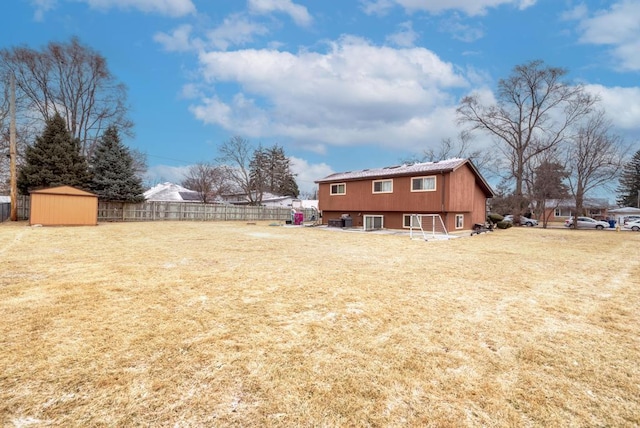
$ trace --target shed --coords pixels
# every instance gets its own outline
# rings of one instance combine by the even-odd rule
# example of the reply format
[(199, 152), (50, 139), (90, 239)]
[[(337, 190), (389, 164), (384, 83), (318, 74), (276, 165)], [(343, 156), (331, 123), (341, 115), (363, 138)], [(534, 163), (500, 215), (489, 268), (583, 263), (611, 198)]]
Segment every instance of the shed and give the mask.
[(30, 214), (29, 224), (33, 225), (37, 224), (45, 226), (66, 226), (97, 225), (98, 203), (98, 199), (97, 195), (69, 186), (55, 187), (31, 191)]

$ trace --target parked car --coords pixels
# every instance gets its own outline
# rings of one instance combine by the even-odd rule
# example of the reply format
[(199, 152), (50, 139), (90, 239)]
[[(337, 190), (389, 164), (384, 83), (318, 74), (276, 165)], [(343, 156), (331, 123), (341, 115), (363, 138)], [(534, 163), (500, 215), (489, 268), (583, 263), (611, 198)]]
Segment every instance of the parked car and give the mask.
[[(592, 218), (588, 217), (580, 217), (580, 215), (577, 219), (577, 228), (588, 228), (602, 230), (611, 227), (609, 223), (605, 221), (596, 220)], [(565, 227), (571, 227), (573, 224), (573, 217), (568, 218), (570, 219), (565, 220)]]
[(640, 221), (640, 216), (636, 215), (629, 215), (631, 216), (626, 216), (624, 219), (624, 224)]
[(640, 231), (640, 219), (637, 220), (628, 222), (625, 222), (624, 226), (622, 226), (626, 229), (629, 229), (635, 231)]
[[(538, 225), (538, 221), (534, 219), (532, 219), (522, 216), (520, 216), (520, 225), (531, 227), (536, 226)], [(513, 215), (508, 215), (504, 216), (503, 221), (505, 221), (513, 224)]]

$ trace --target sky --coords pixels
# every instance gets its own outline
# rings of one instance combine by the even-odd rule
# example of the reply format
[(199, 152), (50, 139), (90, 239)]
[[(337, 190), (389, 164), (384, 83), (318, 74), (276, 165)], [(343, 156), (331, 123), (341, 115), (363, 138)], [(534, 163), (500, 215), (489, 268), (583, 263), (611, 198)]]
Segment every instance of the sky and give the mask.
[[(301, 192), (313, 192), (315, 181), (333, 173), (395, 165), (439, 146), (443, 138), (455, 139), (461, 128), (456, 123), (455, 110), (463, 96), (478, 92), (491, 101), (499, 79), (507, 77), (514, 66), (538, 59), (549, 65), (568, 69), (567, 79), (598, 95), (617, 132), (629, 143), (640, 149), (640, 0), (583, 1), (563, 0), (4, 0), (2, 10), (3, 24), (0, 30), (0, 49), (23, 45), (38, 49), (52, 41), (65, 42), (74, 36), (104, 56), (116, 79), (127, 86), (135, 135), (124, 142), (148, 155), (147, 183), (180, 182), (191, 164), (216, 160), (219, 145), (236, 135), (244, 138), (256, 147), (280, 145), (289, 157)], [(472, 143), (489, 149), (494, 142), (479, 134)]]

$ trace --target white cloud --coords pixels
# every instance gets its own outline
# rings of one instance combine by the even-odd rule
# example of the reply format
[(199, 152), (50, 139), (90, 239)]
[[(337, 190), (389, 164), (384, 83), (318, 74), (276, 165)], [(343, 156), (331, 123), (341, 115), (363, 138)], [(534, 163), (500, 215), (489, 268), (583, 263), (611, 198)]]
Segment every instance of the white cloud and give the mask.
[(377, 15), (381, 16), (387, 14), (395, 5), (395, 0), (360, 0), (361, 7), (364, 12), (368, 15)]
[[(353, 37), (345, 37), (330, 44), (327, 53), (303, 51), (296, 54), (271, 50), (242, 50), (230, 52), (215, 51), (201, 54), (200, 61), (204, 79), (211, 85), (229, 83), (240, 86), (241, 91), (230, 97), (215, 96), (202, 99), (190, 109), (196, 117), (206, 123), (218, 125), (229, 131), (252, 137), (280, 136), (313, 145), (322, 142), (337, 145), (365, 144), (374, 143), (389, 147), (414, 147), (416, 143), (455, 134), (455, 97), (449, 93), (467, 85), (465, 78), (457, 73), (451, 64), (442, 61), (432, 52), (423, 48), (394, 49), (372, 45), (364, 40)], [(215, 93), (223, 93), (216, 88)]]
[(296, 175), (296, 181), (301, 192), (312, 193), (317, 187), (314, 181), (327, 176), (336, 172), (331, 167), (325, 163), (313, 164), (309, 164), (307, 160), (295, 157), (289, 157), (291, 164), (291, 172)]
[(591, 85), (585, 85), (585, 89), (589, 92), (599, 97), (607, 115), (611, 119), (614, 126), (622, 130), (629, 131), (640, 131), (640, 87), (608, 87), (593, 84)]
[(166, 51), (172, 52), (189, 51), (202, 47), (202, 41), (198, 39), (191, 40), (191, 35), (192, 27), (189, 25), (183, 25), (176, 28), (169, 34), (161, 32), (156, 33), (153, 38), (154, 40), (162, 45)]
[(306, 7), (294, 3), (290, 0), (249, 0), (248, 2), (249, 10), (254, 13), (259, 14), (269, 14), (275, 12), (281, 12), (290, 16), (298, 26), (309, 26), (313, 20)]
[(156, 166), (149, 167), (145, 175), (145, 180), (149, 185), (153, 185), (164, 182), (170, 182), (180, 184), (185, 178), (190, 166), (182, 166), (154, 165)]
[(135, 9), (147, 13), (156, 13), (173, 17), (179, 17), (195, 13), (197, 9), (191, 0), (75, 0), (85, 3), (94, 8), (105, 10), (113, 8), (126, 9)]
[(218, 49), (226, 50), (229, 47), (235, 45), (243, 45), (252, 42), (254, 35), (264, 35), (268, 33), (268, 29), (262, 25), (251, 21), (241, 14), (234, 14), (224, 19), (223, 23), (214, 29), (209, 31), (207, 35), (210, 45)]
[(521, 10), (531, 7), (536, 4), (536, 0), (431, 0), (427, 1), (423, 0), (363, 0), (361, 2), (364, 12), (370, 14), (385, 14), (392, 6), (392, 2), (402, 7), (409, 12), (424, 11), (435, 14), (451, 10), (460, 11), (470, 16), (481, 15), (485, 14), (487, 9), (505, 5), (512, 5), (517, 7)]
[(46, 12), (55, 8), (57, 4), (56, 0), (31, 0), (31, 4), (35, 7), (34, 20), (39, 22), (44, 20), (44, 16)]
[(400, 30), (397, 32), (386, 37), (387, 41), (397, 46), (402, 47), (409, 47), (414, 46), (415, 41), (418, 39), (419, 35), (416, 31), (413, 30), (412, 21), (408, 21), (400, 24)]
[(604, 45), (612, 46), (610, 52), (620, 69), (635, 71), (640, 70), (640, 3), (636, 0), (623, 0), (614, 3), (608, 10), (600, 10), (588, 17), (584, 10), (566, 14), (567, 18), (575, 17), (580, 20), (579, 29), (581, 31), (580, 42), (587, 44)]
[(452, 17), (442, 21), (440, 25), (440, 30), (451, 34), (456, 39), (465, 42), (473, 42), (483, 37), (484, 33), (483, 29), (479, 27), (475, 27), (462, 23), (462, 19), (457, 12)]

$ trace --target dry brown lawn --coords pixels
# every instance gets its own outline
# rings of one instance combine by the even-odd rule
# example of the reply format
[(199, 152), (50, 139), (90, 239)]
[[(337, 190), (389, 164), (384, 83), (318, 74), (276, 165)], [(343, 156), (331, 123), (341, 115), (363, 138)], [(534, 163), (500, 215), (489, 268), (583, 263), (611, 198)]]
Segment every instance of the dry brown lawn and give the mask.
[(114, 426), (207, 427), (230, 426), (398, 427), (403, 426), (466, 427), (640, 426), (640, 232), (550, 230), (517, 228), (445, 241), (410, 240), (408, 236), (334, 231), (309, 227), (278, 227), (267, 224), (159, 222), (153, 223), (101, 224), (97, 227), (55, 228), (29, 227), (24, 223), (0, 224), (0, 425), (11, 427), (75, 427)]

